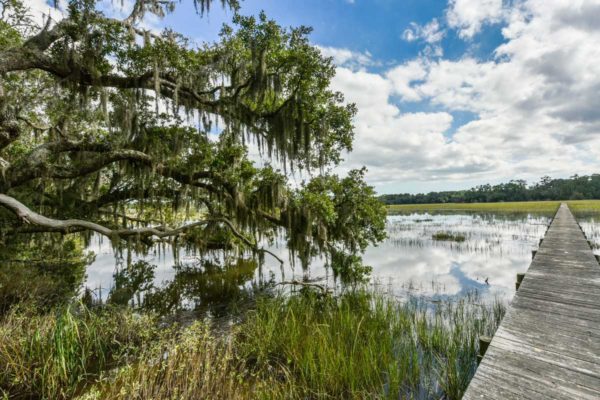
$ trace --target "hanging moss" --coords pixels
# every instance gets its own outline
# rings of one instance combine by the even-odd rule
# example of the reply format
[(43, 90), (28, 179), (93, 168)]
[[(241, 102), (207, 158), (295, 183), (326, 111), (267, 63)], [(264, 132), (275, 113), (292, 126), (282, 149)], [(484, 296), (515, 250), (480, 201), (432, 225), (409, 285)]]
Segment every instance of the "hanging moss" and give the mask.
[[(206, 223), (164, 239), (203, 254), (215, 251), (230, 253), (249, 251), (263, 257), (257, 249), (259, 242), (285, 236), (292, 255), (307, 266), (312, 257), (339, 249), (353, 254), (382, 238), (384, 215), (360, 171), (344, 179), (322, 173), (340, 161), (340, 154), (352, 147), (354, 106), (344, 104), (343, 96), (328, 89), (335, 67), (308, 43), (308, 28), (284, 29), (261, 13), (258, 17), (233, 16), (233, 27), (224, 26), (219, 42), (192, 48), (187, 38), (168, 29), (158, 35), (143, 30), (140, 20), (146, 12), (163, 15), (169, 8), (164, 1), (137, 1), (131, 19), (120, 22), (105, 17), (93, 1), (73, 2), (62, 23), (66, 30), (42, 54), (51, 62), (39, 70), (13, 71), (3, 78), (6, 104), (12, 104), (29, 119), (47, 124), (49, 129), (34, 129), (23, 124), (21, 136), (0, 152), (0, 158), (4, 160), (2, 190), (51, 219), (86, 219), (115, 230), (148, 227), (167, 230), (205, 219)], [(120, 237), (117, 232), (109, 238), (116, 250), (147, 252), (155, 238), (139, 234)], [(247, 157), (248, 147), (254, 145), (284, 171), (256, 167)], [(1, 214), (0, 234), (15, 237), (22, 225), (11, 213)], [(315, 178), (295, 189), (288, 184), (287, 171)], [(209, 9), (210, 1), (196, 1), (201, 13)], [(67, 142), (73, 147), (55, 150)], [(236, 6), (232, 0), (221, 3)]]

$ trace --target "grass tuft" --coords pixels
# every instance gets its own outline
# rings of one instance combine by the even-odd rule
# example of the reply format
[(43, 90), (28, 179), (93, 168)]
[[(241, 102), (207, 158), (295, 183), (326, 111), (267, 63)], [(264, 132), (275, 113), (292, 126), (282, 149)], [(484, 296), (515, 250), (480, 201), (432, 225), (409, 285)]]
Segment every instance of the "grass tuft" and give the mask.
[(255, 312), (251, 314), (242, 329), (241, 350), (247, 359), (252, 360), (259, 376), (268, 371), (277, 375), (288, 384), (288, 398), (410, 398), (425, 393), (427, 398), (459, 399), (475, 369), (477, 339), (480, 334), (493, 333), (501, 316), (494, 315), (505, 311), (499, 304), (475, 306), (467, 297), (457, 302), (444, 301), (439, 304), (433, 304), (417, 298), (401, 303), (387, 295), (358, 291), (335, 298), (312, 295), (262, 300)]
[(463, 242), (467, 239), (464, 235), (456, 233), (456, 234), (449, 232), (437, 232), (432, 235), (432, 239), (436, 241), (446, 241)]

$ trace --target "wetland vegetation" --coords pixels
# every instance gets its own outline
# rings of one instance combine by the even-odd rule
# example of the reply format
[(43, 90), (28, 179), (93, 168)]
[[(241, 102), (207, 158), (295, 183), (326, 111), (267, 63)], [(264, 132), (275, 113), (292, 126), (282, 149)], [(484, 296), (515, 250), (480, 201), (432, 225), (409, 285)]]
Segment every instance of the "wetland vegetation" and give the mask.
[[(455, 213), (442, 215), (414, 214), (387, 217), (387, 238), (379, 248), (368, 248), (364, 260), (373, 266), (369, 282), (355, 285), (341, 285), (320, 276), (317, 264), (302, 285), (277, 285), (285, 280), (282, 276), (261, 282), (260, 275), (273, 275), (279, 267), (266, 261), (262, 274), (253, 261), (239, 261), (225, 268), (215, 264), (182, 263), (170, 279), (154, 275), (160, 271), (146, 261), (134, 261), (113, 273), (113, 284), (101, 302), (94, 290), (87, 299), (56, 302), (44, 312), (40, 312), (39, 302), (21, 301), (2, 316), (0, 326), (0, 388), (15, 398), (139, 399), (144, 398), (199, 398), (374, 398), (459, 399), (476, 368), (477, 336), (493, 334), (512, 295), (515, 274), (528, 266), (531, 249), (543, 234), (549, 217)], [(464, 242), (433, 241), (435, 232), (455, 232), (465, 236)], [(597, 222), (592, 217), (582, 222), (583, 228), (599, 237)], [(389, 269), (382, 257), (396, 256)], [(303, 278), (285, 275), (288, 282)], [(101, 266), (92, 264), (90, 273)]]
[(466, 240), (465, 236), (461, 234), (457, 234), (450, 232), (437, 232), (432, 235), (432, 239), (438, 241), (446, 241), (463, 242)]
[[(336, 67), (309, 39), (310, 27), (283, 28), (262, 13), (254, 17), (241, 16), (237, 0), (218, 2), (233, 13), (231, 24), (224, 26), (217, 41), (193, 47), (190, 39), (171, 30), (149, 31), (143, 17), (161, 19), (179, 3), (156, 0), (125, 2), (131, 14), (119, 20), (105, 14), (104, 1), (72, 0), (56, 19), (46, 18), (41, 25), (22, 0), (0, 0), (0, 363), (0, 399), (370, 399), (459, 399), (476, 369), (477, 336), (493, 334), (514, 291), (514, 274), (523, 271), (559, 202), (486, 203), (384, 206), (366, 181), (364, 167), (339, 176), (332, 173), (352, 146), (356, 107), (330, 88)], [(569, 201), (574, 212), (599, 212), (599, 202)], [(599, 226), (592, 216), (582, 224), (596, 243), (600, 240)], [(212, 0), (191, 0), (201, 16), (209, 10)], [(256, 151), (263, 163), (249, 157)]]
[(0, 386), (10, 398), (85, 399), (133, 399), (166, 398), (194, 399), (201, 398), (229, 399), (380, 398), (438, 398), (459, 399), (475, 369), (478, 335), (493, 333), (505, 312), (502, 302), (484, 302), (475, 292), (456, 301), (432, 302), (413, 296), (400, 302), (386, 294), (362, 290), (349, 291), (336, 297), (310, 289), (294, 295), (261, 297), (251, 311), (224, 336), (216, 334), (208, 321), (197, 321), (186, 327), (171, 326), (166, 330), (152, 314), (137, 314), (128, 309), (106, 306), (89, 309), (79, 303), (63, 307), (44, 315), (25, 309), (14, 309), (0, 321)]
[[(419, 204), (397, 204), (387, 205), (388, 214), (408, 214), (418, 212), (426, 212), (430, 213), (441, 212), (477, 212), (500, 213), (530, 213), (544, 215), (553, 215), (559, 207), (561, 201), (520, 201), (516, 202), (496, 202), (474, 203), (441, 203)], [(565, 200), (571, 210), (576, 214), (596, 214), (600, 212), (600, 200)]]

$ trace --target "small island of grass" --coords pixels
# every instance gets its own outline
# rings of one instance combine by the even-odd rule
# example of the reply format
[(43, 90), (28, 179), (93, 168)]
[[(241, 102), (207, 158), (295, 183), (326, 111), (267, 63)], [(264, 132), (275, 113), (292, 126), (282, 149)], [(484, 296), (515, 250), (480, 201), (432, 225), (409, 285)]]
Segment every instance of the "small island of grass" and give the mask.
[(456, 234), (448, 232), (437, 232), (432, 235), (432, 239), (435, 241), (446, 241), (463, 242), (467, 239), (466, 238), (465, 236), (461, 234)]

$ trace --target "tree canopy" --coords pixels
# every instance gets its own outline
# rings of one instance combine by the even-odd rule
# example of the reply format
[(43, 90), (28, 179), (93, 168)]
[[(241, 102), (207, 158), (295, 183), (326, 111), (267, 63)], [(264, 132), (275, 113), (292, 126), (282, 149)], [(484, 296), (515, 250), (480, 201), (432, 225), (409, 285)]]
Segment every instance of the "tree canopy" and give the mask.
[(416, 204), (439, 203), (462, 203), (485, 202), (526, 201), (555, 200), (569, 200), (600, 199), (600, 174), (584, 175), (583, 176), (575, 175), (566, 179), (553, 179), (548, 176), (542, 177), (539, 182), (529, 185), (523, 180), (512, 180), (507, 183), (502, 183), (495, 185), (486, 184), (477, 186), (468, 190), (437, 192), (432, 192), (425, 194), (390, 194), (380, 196), (380, 200), (386, 204)]
[[(136, 0), (129, 16), (120, 20), (103, 14), (95, 0), (71, 0), (61, 20), (48, 19), (39, 27), (21, 0), (0, 0), (3, 8), (0, 24), (0, 233), (4, 245), (16, 240), (42, 240), (68, 234), (90, 235), (90, 231), (109, 237), (115, 246), (134, 246), (140, 250), (160, 241), (202, 252), (215, 251), (264, 253), (259, 244), (283, 237), (292, 253), (305, 263), (318, 254), (344, 253), (355, 254), (383, 238), (385, 212), (364, 180), (364, 170), (353, 170), (344, 178), (330, 172), (352, 148), (354, 105), (344, 103), (343, 95), (328, 88), (336, 67), (309, 42), (310, 27), (284, 29), (264, 15), (249, 17), (239, 15), (237, 1), (223, 0), (221, 6), (233, 8), (232, 24), (223, 26), (218, 42), (195, 45), (185, 36), (167, 28), (160, 32), (144, 29), (143, 19), (148, 12), (160, 17), (173, 10), (178, 2), (161, 0)], [(270, 163), (260, 167), (248, 158), (249, 146), (255, 146)], [(200, 17), (211, 8), (211, 0), (194, 0)], [(292, 172), (309, 178), (293, 186), (286, 177)]]

